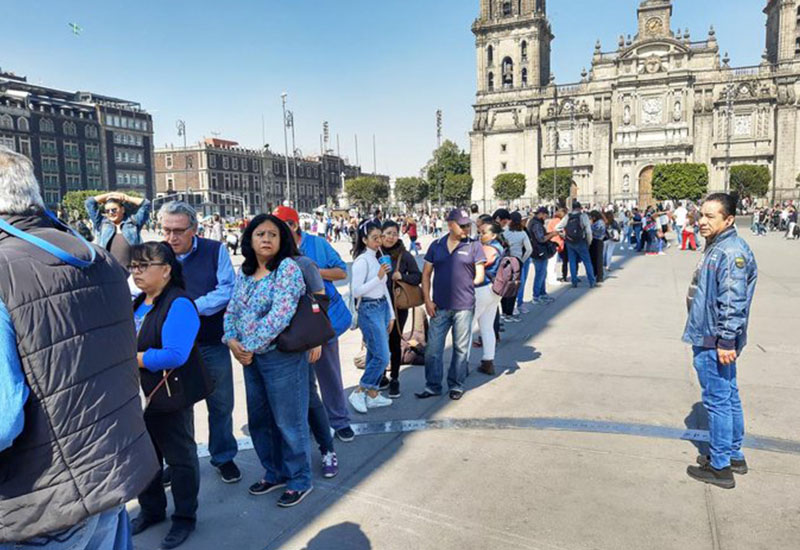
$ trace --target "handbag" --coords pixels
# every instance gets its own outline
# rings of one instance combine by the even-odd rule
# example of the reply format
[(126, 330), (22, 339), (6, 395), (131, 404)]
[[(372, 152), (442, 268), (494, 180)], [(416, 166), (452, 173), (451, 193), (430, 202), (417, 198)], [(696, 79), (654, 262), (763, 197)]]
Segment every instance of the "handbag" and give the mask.
[[(351, 273), (349, 300), (348, 306), (350, 310), (351, 314), (351, 323), (350, 330), (358, 330), (358, 311), (361, 301), (360, 297), (359, 299), (354, 298), (352, 282), (352, 275)], [(367, 280), (368, 276), (368, 270), (365, 276), (364, 285)]]
[(277, 336), (276, 343), (278, 350), (287, 353), (303, 352), (324, 344), (333, 339), (336, 335), (325, 308), (316, 295), (308, 293), (300, 297), (296, 311), (288, 327)]
[(140, 369), (141, 385), (146, 396), (145, 403), (145, 410), (150, 413), (162, 414), (175, 412), (192, 406), (196, 403), (205, 399), (214, 392), (214, 383), (210, 376), (196, 345), (191, 353), (189, 361), (182, 367), (159, 372), (152, 372), (146, 369)]
[[(422, 290), (420, 286), (411, 284), (401, 281), (393, 281), (393, 302), (396, 309), (409, 310), (424, 304), (424, 298)], [(395, 273), (399, 272), (400, 265), (402, 257), (398, 259), (397, 266)]]

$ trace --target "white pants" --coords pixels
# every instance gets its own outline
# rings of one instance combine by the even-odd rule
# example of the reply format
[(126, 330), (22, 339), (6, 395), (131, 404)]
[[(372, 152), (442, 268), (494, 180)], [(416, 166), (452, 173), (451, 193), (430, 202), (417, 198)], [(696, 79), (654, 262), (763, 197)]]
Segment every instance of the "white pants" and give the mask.
[(501, 297), (493, 292), (490, 285), (486, 285), (475, 289), (476, 303), (474, 317), (481, 335), (483, 355), (482, 360), (494, 360), (496, 347), (496, 340), (494, 330), (494, 323)]
[(551, 285), (557, 285), (559, 284), (557, 272), (557, 266), (559, 255), (560, 254), (556, 254), (548, 260), (547, 265), (547, 273), (546, 284)]

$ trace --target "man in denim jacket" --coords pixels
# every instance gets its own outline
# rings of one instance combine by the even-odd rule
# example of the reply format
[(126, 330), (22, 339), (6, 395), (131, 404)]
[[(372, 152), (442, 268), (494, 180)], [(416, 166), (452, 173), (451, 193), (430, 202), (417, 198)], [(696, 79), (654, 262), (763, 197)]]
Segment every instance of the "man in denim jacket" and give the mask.
[(747, 472), (747, 465), (741, 449), (744, 432), (744, 422), (736, 375), (736, 360), (746, 344), (748, 317), (757, 279), (757, 265), (753, 254), (746, 242), (739, 237), (734, 225), (736, 201), (731, 195), (720, 193), (710, 195), (703, 204), (699, 223), (701, 235), (706, 239), (706, 251), (694, 275), (687, 297), (688, 317), (683, 340), (693, 346), (694, 364), (702, 390), (702, 401), (709, 415), (710, 457), (698, 456), (698, 466), (689, 466), (687, 472), (694, 479), (729, 489), (735, 486), (733, 473), (743, 474)]

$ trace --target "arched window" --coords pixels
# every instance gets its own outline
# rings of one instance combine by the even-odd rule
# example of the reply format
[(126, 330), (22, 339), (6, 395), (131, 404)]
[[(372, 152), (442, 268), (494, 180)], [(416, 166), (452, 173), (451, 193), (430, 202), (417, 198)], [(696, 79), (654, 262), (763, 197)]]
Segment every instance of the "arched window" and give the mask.
[(523, 60), (527, 59), (528, 55), (528, 45), (527, 41), (523, 41), (521, 44), (521, 56)]
[(502, 12), (503, 16), (511, 16), (512, 14), (512, 2), (509, 0), (505, 0), (502, 5)]
[(0, 129), (9, 129), (14, 130), (14, 124), (13, 119), (9, 114), (5, 114), (0, 117)]
[(64, 122), (63, 127), (63, 133), (66, 135), (77, 135), (77, 130), (76, 126), (74, 122), (66, 121), (68, 122)]
[(41, 132), (47, 132), (51, 133), (54, 132), (54, 124), (52, 120), (44, 118), (40, 120), (39, 124)]
[(521, 74), (521, 78), (522, 86), (527, 86), (528, 84), (528, 70), (525, 68), (523, 68)]
[(492, 66), (494, 62), (494, 50), (493, 46), (489, 45), (487, 49), (487, 61), (489, 66)]
[(30, 124), (28, 119), (24, 117), (20, 117), (18, 120), (18, 127), (20, 131), (24, 131), (26, 132), (30, 131)]
[(488, 91), (493, 91), (494, 89), (494, 73), (490, 72), (488, 75)]
[(513, 60), (509, 57), (503, 58), (502, 67), (502, 86), (504, 89), (513, 88), (514, 84), (513, 73)]

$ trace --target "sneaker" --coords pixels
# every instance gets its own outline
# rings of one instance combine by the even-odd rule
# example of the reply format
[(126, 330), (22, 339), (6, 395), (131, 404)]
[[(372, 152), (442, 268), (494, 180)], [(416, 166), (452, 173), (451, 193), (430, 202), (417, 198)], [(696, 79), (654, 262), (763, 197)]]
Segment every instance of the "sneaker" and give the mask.
[(258, 496), (266, 494), (278, 489), (286, 486), (285, 482), (270, 483), (262, 479), (249, 487), (248, 492), (252, 495)]
[(527, 305), (522, 304), (524, 305), (519, 306), (518, 311), (523, 314), (526, 314), (530, 312), (530, 310)]
[(379, 384), (379, 391), (384, 391), (389, 388), (390, 382), (389, 378), (384, 374)]
[(130, 523), (132, 536), (135, 536), (153, 526), (165, 521), (166, 517), (156, 518), (150, 518), (140, 513), (136, 518), (132, 519)]
[(233, 461), (229, 461), (217, 467), (219, 473), (223, 482), (226, 483), (235, 483), (241, 480), (242, 477), (239, 469)]
[(544, 301), (546, 302), (544, 303), (551, 303), (555, 301), (557, 299), (549, 295), (545, 295), (539, 298)]
[(375, 397), (371, 397), (365, 394), (366, 396), (366, 407), (369, 409), (385, 407), (392, 405), (393, 401), (379, 393)]
[(400, 386), (398, 378), (391, 380), (388, 393), (388, 397), (391, 399), (396, 399), (401, 397)]
[(477, 370), (487, 375), (495, 375), (495, 370), (493, 360), (482, 360), (480, 365)]
[(731, 467), (727, 467), (720, 470), (715, 470), (709, 463), (701, 466), (688, 466), (687, 470), (687, 474), (694, 479), (705, 483), (710, 484), (726, 489), (733, 489), (735, 486), (735, 481)]
[(338, 439), (344, 442), (350, 442), (354, 440), (355, 434), (353, 430), (350, 426), (346, 426), (346, 427), (336, 430), (335, 434)]
[(160, 548), (163, 549), (169, 550), (177, 547), (184, 543), (195, 529), (195, 524), (192, 522), (183, 521), (179, 522), (174, 521), (169, 531), (163, 540)]
[(338, 473), (338, 461), (336, 453), (331, 451), (327, 453), (322, 456), (322, 471), (323, 477), (329, 479), (335, 477)]
[(359, 392), (354, 390), (350, 395), (348, 399), (354, 410), (364, 415), (367, 411), (366, 392)]
[(277, 502), (277, 506), (284, 508), (292, 507), (300, 503), (314, 488), (310, 488), (305, 491), (300, 491), (288, 490), (284, 492)]
[(170, 487), (172, 482), (171, 475), (171, 470), (169, 466), (165, 466), (162, 472), (162, 485), (165, 487)]
[[(731, 459), (731, 470), (734, 474), (741, 475), (746, 475), (749, 470), (747, 463), (744, 459), (741, 460)], [(705, 466), (710, 464), (710, 458), (706, 455), (699, 455), (697, 458), (697, 463), (701, 466)]]

